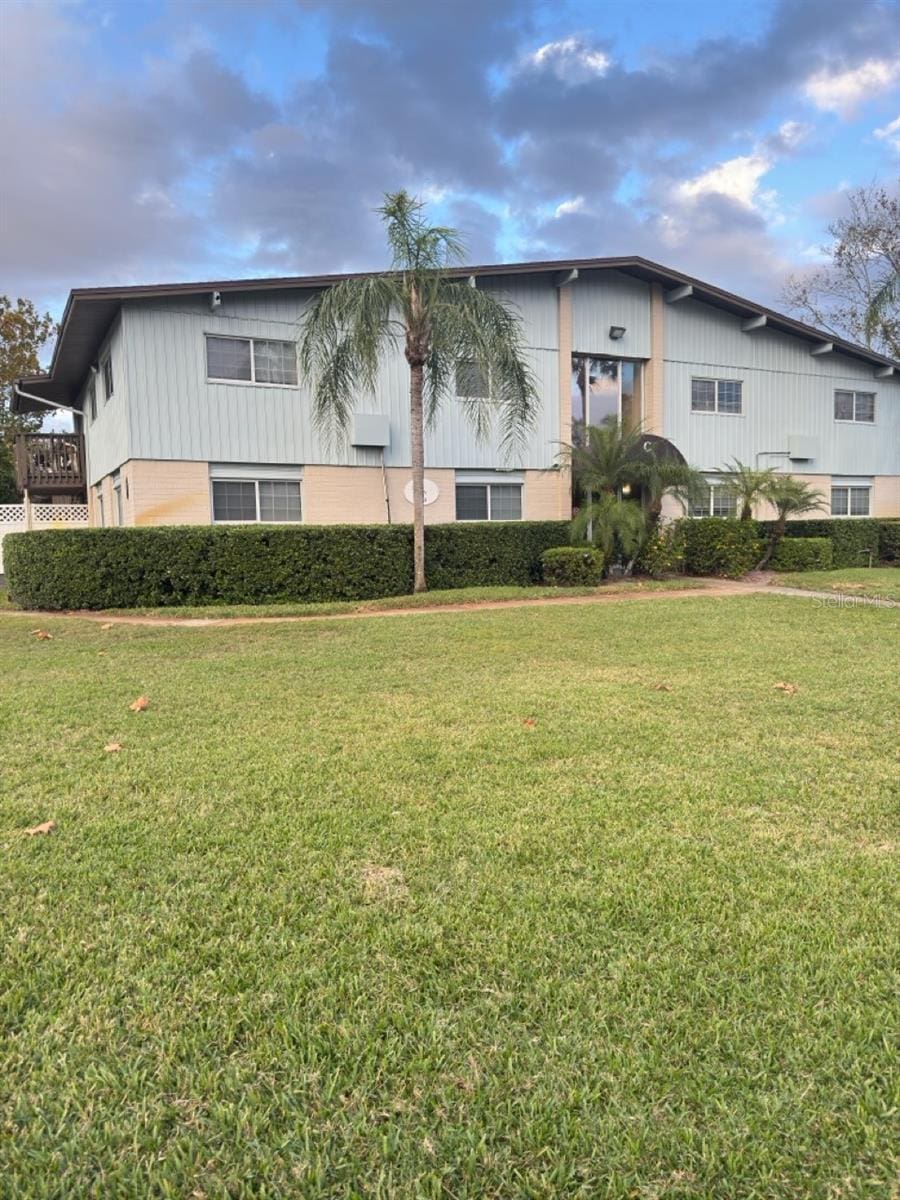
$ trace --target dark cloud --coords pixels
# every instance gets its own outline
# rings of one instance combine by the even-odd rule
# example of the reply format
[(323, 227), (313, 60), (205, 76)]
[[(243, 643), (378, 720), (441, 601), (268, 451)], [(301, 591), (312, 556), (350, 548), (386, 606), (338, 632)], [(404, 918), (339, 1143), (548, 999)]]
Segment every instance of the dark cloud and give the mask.
[(385, 190), (401, 186), (442, 198), (443, 211), (467, 233), (472, 259), (490, 260), (511, 242), (495, 211), (508, 210), (522, 248), (516, 255), (644, 253), (765, 298), (783, 267), (768, 229), (764, 187), (716, 191), (716, 182), (684, 188), (717, 164), (754, 154), (764, 165), (804, 151), (800, 129), (791, 125), (759, 139), (735, 136), (771, 118), (775, 104), (797, 100), (811, 71), (849, 69), (870, 57), (898, 54), (900, 33), (895, 6), (873, 2), (854, 7), (843, 0), (781, 0), (759, 39), (718, 38), (626, 68), (611, 41), (562, 27), (546, 40), (536, 34), (536, 0), (340, 0), (254, 6), (254, 19), (276, 23), (281, 37), (300, 36), (294, 22), (313, 18), (327, 28), (327, 52), (321, 73), (297, 83), (277, 102), (251, 88), (237, 68), (220, 60), (197, 35), (208, 10), (194, 7), (169, 33), (173, 55), (147, 62), (125, 83), (87, 63), (93, 33), (74, 4), (26, 5), (8, 2), (3, 15), (3, 84), (8, 133), (1, 144), (0, 252), (10, 287), (47, 295), (72, 285), (181, 276), (351, 269), (385, 261), (375, 208)]

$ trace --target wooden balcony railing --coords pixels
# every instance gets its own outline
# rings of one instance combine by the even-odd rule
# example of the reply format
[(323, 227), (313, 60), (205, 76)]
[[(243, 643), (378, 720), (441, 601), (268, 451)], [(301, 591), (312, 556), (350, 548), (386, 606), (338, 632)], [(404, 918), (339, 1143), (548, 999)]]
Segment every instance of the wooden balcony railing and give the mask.
[(23, 490), (38, 491), (77, 492), (84, 489), (86, 485), (84, 442), (82, 434), (25, 434), (17, 436), (15, 443), (15, 460), (18, 487)]

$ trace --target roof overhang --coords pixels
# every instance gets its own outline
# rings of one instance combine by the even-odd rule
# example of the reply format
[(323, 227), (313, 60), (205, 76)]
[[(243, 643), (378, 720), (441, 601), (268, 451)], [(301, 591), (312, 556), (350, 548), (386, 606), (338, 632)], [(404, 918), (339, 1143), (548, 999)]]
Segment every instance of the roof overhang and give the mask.
[[(48, 374), (19, 380), (22, 389), (58, 404), (76, 406), (81, 387), (123, 303), (182, 296), (322, 289), (347, 279), (372, 277), (376, 272), (256, 279), (223, 280), (72, 290), (67, 302)], [(479, 265), (455, 268), (448, 274), (465, 278), (547, 274), (556, 286), (568, 283), (577, 288), (579, 280), (592, 271), (614, 270), (662, 287), (671, 303), (693, 298), (739, 317), (745, 330), (763, 327), (790, 334), (819, 347), (829, 343), (834, 352), (844, 354), (880, 369), (900, 367), (900, 362), (810, 326), (785, 315), (641, 257), (629, 256)], [(15, 411), (36, 411), (40, 406), (15, 395), (13, 402)]]

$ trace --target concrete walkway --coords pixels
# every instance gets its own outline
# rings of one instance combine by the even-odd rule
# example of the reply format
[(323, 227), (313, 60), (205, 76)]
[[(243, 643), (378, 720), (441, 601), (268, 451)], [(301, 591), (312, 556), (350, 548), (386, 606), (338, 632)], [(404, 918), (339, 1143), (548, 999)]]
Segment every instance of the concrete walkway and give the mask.
[(816, 591), (771, 584), (762, 579), (751, 581), (709, 580), (698, 586), (676, 590), (640, 591), (636, 590), (601, 592), (595, 595), (526, 598), (463, 602), (456, 604), (428, 605), (320, 614), (220, 617), (195, 618), (136, 615), (111, 615), (101, 612), (82, 610), (57, 613), (0, 610), (0, 615), (29, 617), (35, 620), (51, 617), (73, 617), (109, 625), (191, 628), (197, 629), (282, 623), (353, 620), (383, 617), (399, 617), (445, 613), (468, 613), (487, 610), (642, 602), (685, 599), (721, 599), (740, 595), (771, 594), (829, 602), (833, 605), (900, 608), (897, 602), (885, 599), (875, 599), (826, 591)]

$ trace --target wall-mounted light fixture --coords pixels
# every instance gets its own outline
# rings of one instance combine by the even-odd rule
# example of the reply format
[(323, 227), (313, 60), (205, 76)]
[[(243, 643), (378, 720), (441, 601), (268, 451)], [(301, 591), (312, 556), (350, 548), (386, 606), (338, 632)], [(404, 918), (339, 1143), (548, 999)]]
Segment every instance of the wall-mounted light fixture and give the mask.
[(621, 326), (613, 325), (609, 329), (609, 337), (613, 340), (618, 340), (625, 336), (626, 328)]
[(626, 483), (622, 486), (621, 491), (622, 496), (627, 497), (631, 495), (631, 485)]

